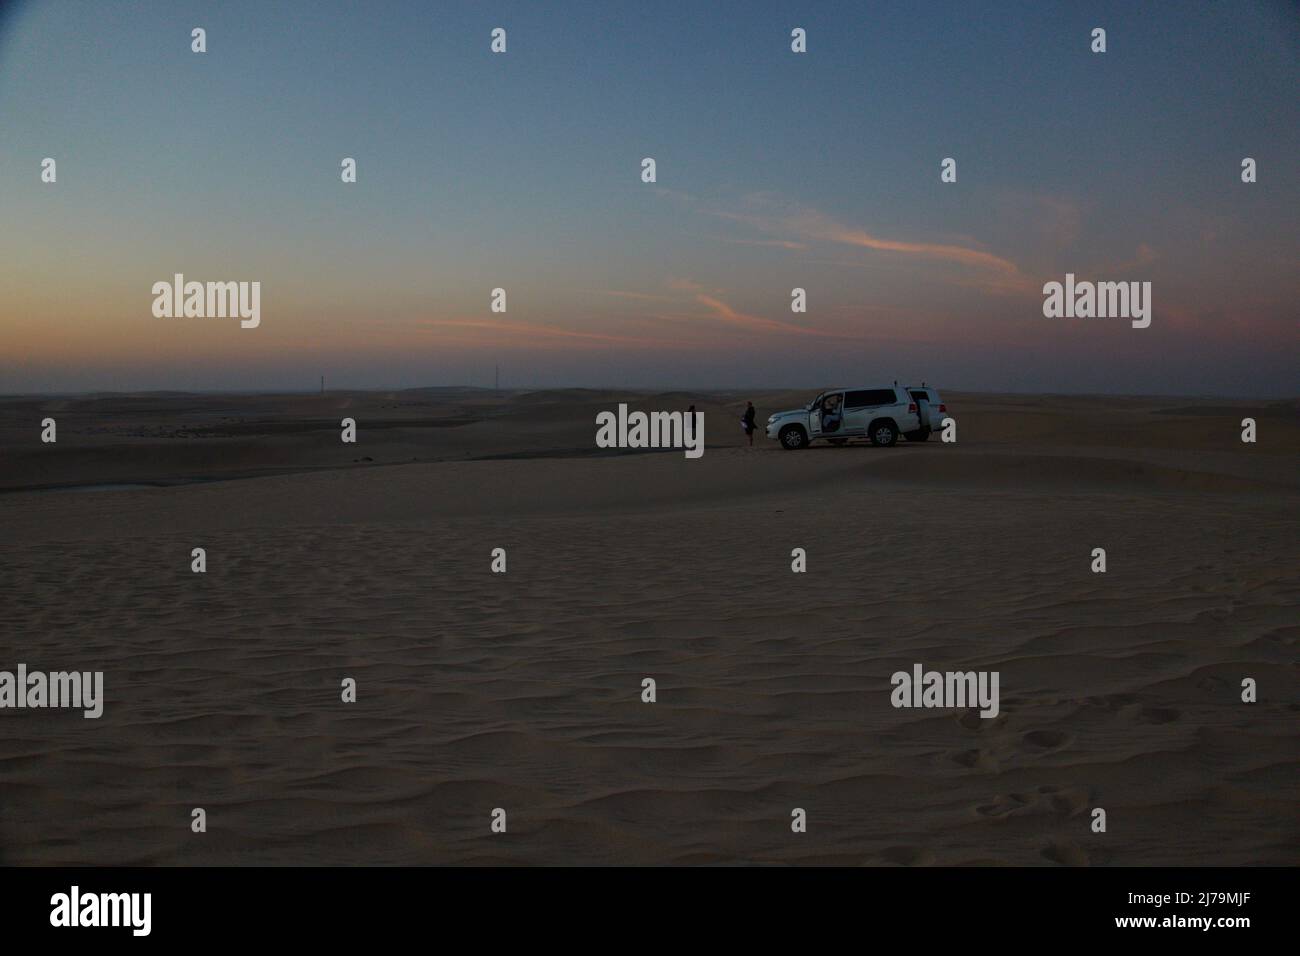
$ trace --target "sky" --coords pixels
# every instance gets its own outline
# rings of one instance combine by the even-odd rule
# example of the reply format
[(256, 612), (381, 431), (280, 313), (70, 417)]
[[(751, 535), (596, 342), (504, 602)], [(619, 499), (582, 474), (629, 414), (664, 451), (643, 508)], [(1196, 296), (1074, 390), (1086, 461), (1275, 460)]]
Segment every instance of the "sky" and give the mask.
[[(0, 393), (168, 389), (209, 390), (347, 388), (491, 385), (498, 366), (502, 387), (770, 388), (920, 379), (950, 390), (1287, 397), (1296, 395), (1300, 307), (1300, 17), (1291, 3), (675, 2), (244, 2), (0, 0)], [(193, 281), (260, 281), (261, 325), (251, 330), (228, 318), (156, 318), (152, 285), (178, 273)], [(1077, 279), (1151, 282), (1152, 322), (1044, 317), (1044, 282)], [(342, 158), (356, 158), (357, 183), (341, 182)], [(507, 53), (490, 52), (493, 28), (506, 29)], [(191, 52), (192, 28), (206, 29), (207, 53)], [(806, 30), (807, 54), (790, 51), (793, 28)], [(57, 183), (41, 182), (43, 158), (57, 160)], [(1257, 182), (1241, 182), (1242, 158), (1256, 159)], [(791, 289), (806, 289), (807, 312), (791, 311)], [(956, 159), (957, 182), (941, 182), (940, 162)], [(1106, 29), (1106, 53), (1091, 52), (1093, 27)], [(490, 310), (492, 289), (506, 289), (506, 313)], [(644, 157), (656, 160), (656, 183), (641, 181)]]

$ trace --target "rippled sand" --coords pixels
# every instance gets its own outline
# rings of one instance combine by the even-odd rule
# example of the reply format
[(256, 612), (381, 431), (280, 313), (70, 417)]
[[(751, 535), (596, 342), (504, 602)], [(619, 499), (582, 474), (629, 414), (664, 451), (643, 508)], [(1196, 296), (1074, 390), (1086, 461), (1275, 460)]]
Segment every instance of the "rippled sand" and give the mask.
[[(369, 466), (102, 494), (0, 494), (4, 578), (0, 668), (104, 670), (107, 703), (98, 722), (70, 712), (0, 711), (0, 864), (390, 863), (1293, 864), (1300, 861), (1300, 705), (1296, 705), (1300, 573), (1295, 419), (1273, 419), (1272, 445), (1234, 447), (1239, 408), (1208, 414), (1149, 401), (1141, 422), (1114, 399), (1115, 427), (1054, 428), (1054, 399), (966, 401), (959, 444), (783, 452), (739, 447), (721, 399), (706, 454), (450, 461), (448, 434), (479, 452), (580, 448), (591, 426), (585, 396), (561, 397), (541, 410), (384, 439), (343, 452), (378, 459)], [(1001, 671), (1001, 715), (891, 708), (889, 675), (918, 661), (928, 668)], [(134, 479), (169, 473), (154, 445), (171, 441), (218, 460), (230, 437), (158, 439), (129, 472)], [(85, 466), (96, 458), (70, 429), (65, 454), (83, 455), (51, 484), (126, 479)], [(254, 440), (254, 452), (292, 461), (299, 435)], [(430, 461), (400, 463), (392, 442), (426, 442)], [(190, 548), (207, 548), (207, 575), (189, 572)], [(1109, 573), (1089, 572), (1091, 548), (1107, 548)], [(341, 678), (357, 679), (359, 702), (340, 703)], [(190, 833), (191, 808), (207, 809), (208, 833)], [(808, 574), (790, 573), (793, 547), (808, 550)], [(508, 549), (508, 573), (489, 573), (494, 547)], [(1242, 677), (1258, 681), (1259, 703), (1240, 702)], [(1106, 808), (1108, 832), (1090, 833), (1091, 808)], [(790, 832), (793, 807), (807, 809), (808, 833)], [(508, 833), (489, 832), (491, 811), (507, 810)], [(657, 680), (658, 702), (640, 702), (642, 678)], [(38, 475), (9, 473), (8, 485), (42, 485)], [(24, 427), (8, 408), (9, 448)]]

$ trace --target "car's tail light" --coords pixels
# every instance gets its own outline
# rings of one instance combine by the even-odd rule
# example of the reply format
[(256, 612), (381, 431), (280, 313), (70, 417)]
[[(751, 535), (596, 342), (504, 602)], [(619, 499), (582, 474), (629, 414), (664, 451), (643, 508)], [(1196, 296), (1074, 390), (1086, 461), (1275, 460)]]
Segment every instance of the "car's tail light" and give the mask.
[(946, 404), (940, 404), (939, 409), (938, 408), (940, 414), (946, 414)]
[(913, 413), (917, 412), (917, 404), (914, 402), (909, 404), (908, 409), (908, 413)]

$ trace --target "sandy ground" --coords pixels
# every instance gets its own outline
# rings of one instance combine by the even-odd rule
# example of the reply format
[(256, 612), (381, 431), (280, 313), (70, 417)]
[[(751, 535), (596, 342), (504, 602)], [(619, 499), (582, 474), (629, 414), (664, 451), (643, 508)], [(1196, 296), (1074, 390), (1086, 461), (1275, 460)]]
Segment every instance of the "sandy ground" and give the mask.
[[(803, 392), (712, 395), (427, 390), (314, 396), (120, 396), (0, 400), (0, 668), (104, 670), (107, 703), (99, 721), (64, 711), (0, 710), (0, 864), (412, 863), (1294, 864), (1300, 861), (1297, 639), (1300, 635), (1300, 422), (1296, 404), (1183, 399), (946, 395), (960, 441), (785, 452), (760, 437), (749, 450), (736, 422), (748, 396), (765, 415), (811, 397)], [(706, 415), (706, 455), (597, 453), (594, 417), (624, 399), (649, 409), (699, 405)], [(914, 665), (1000, 672), (1002, 714), (892, 708), (890, 674)], [(106, 483), (159, 485), (138, 490), (50, 491)], [(359, 444), (339, 442), (338, 420), (357, 418)], [(1259, 444), (1241, 444), (1239, 421), (1258, 418)], [(39, 443), (44, 416), (58, 420), (57, 445)], [(207, 549), (208, 573), (190, 573), (191, 548)], [(1108, 573), (1090, 573), (1092, 548), (1107, 549)], [(207, 810), (208, 833), (190, 832), (191, 808)], [(494, 547), (507, 549), (507, 574), (489, 572)], [(807, 549), (808, 574), (790, 572), (794, 547)], [(359, 701), (340, 702), (342, 678), (356, 678)], [(657, 680), (658, 702), (641, 703), (642, 678)], [(1258, 703), (1240, 701), (1244, 677), (1258, 681)], [(792, 808), (807, 810), (807, 833), (791, 833)], [(1107, 810), (1107, 832), (1090, 832), (1092, 808)], [(489, 832), (495, 807), (507, 810), (507, 833)]]

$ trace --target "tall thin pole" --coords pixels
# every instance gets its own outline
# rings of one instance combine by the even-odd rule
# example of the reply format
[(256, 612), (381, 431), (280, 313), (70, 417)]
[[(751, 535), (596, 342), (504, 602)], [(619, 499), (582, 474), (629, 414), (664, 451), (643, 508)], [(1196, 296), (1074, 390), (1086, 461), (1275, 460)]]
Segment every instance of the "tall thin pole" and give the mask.
[(495, 391), (499, 391), (499, 365), (495, 366), (494, 389)]

